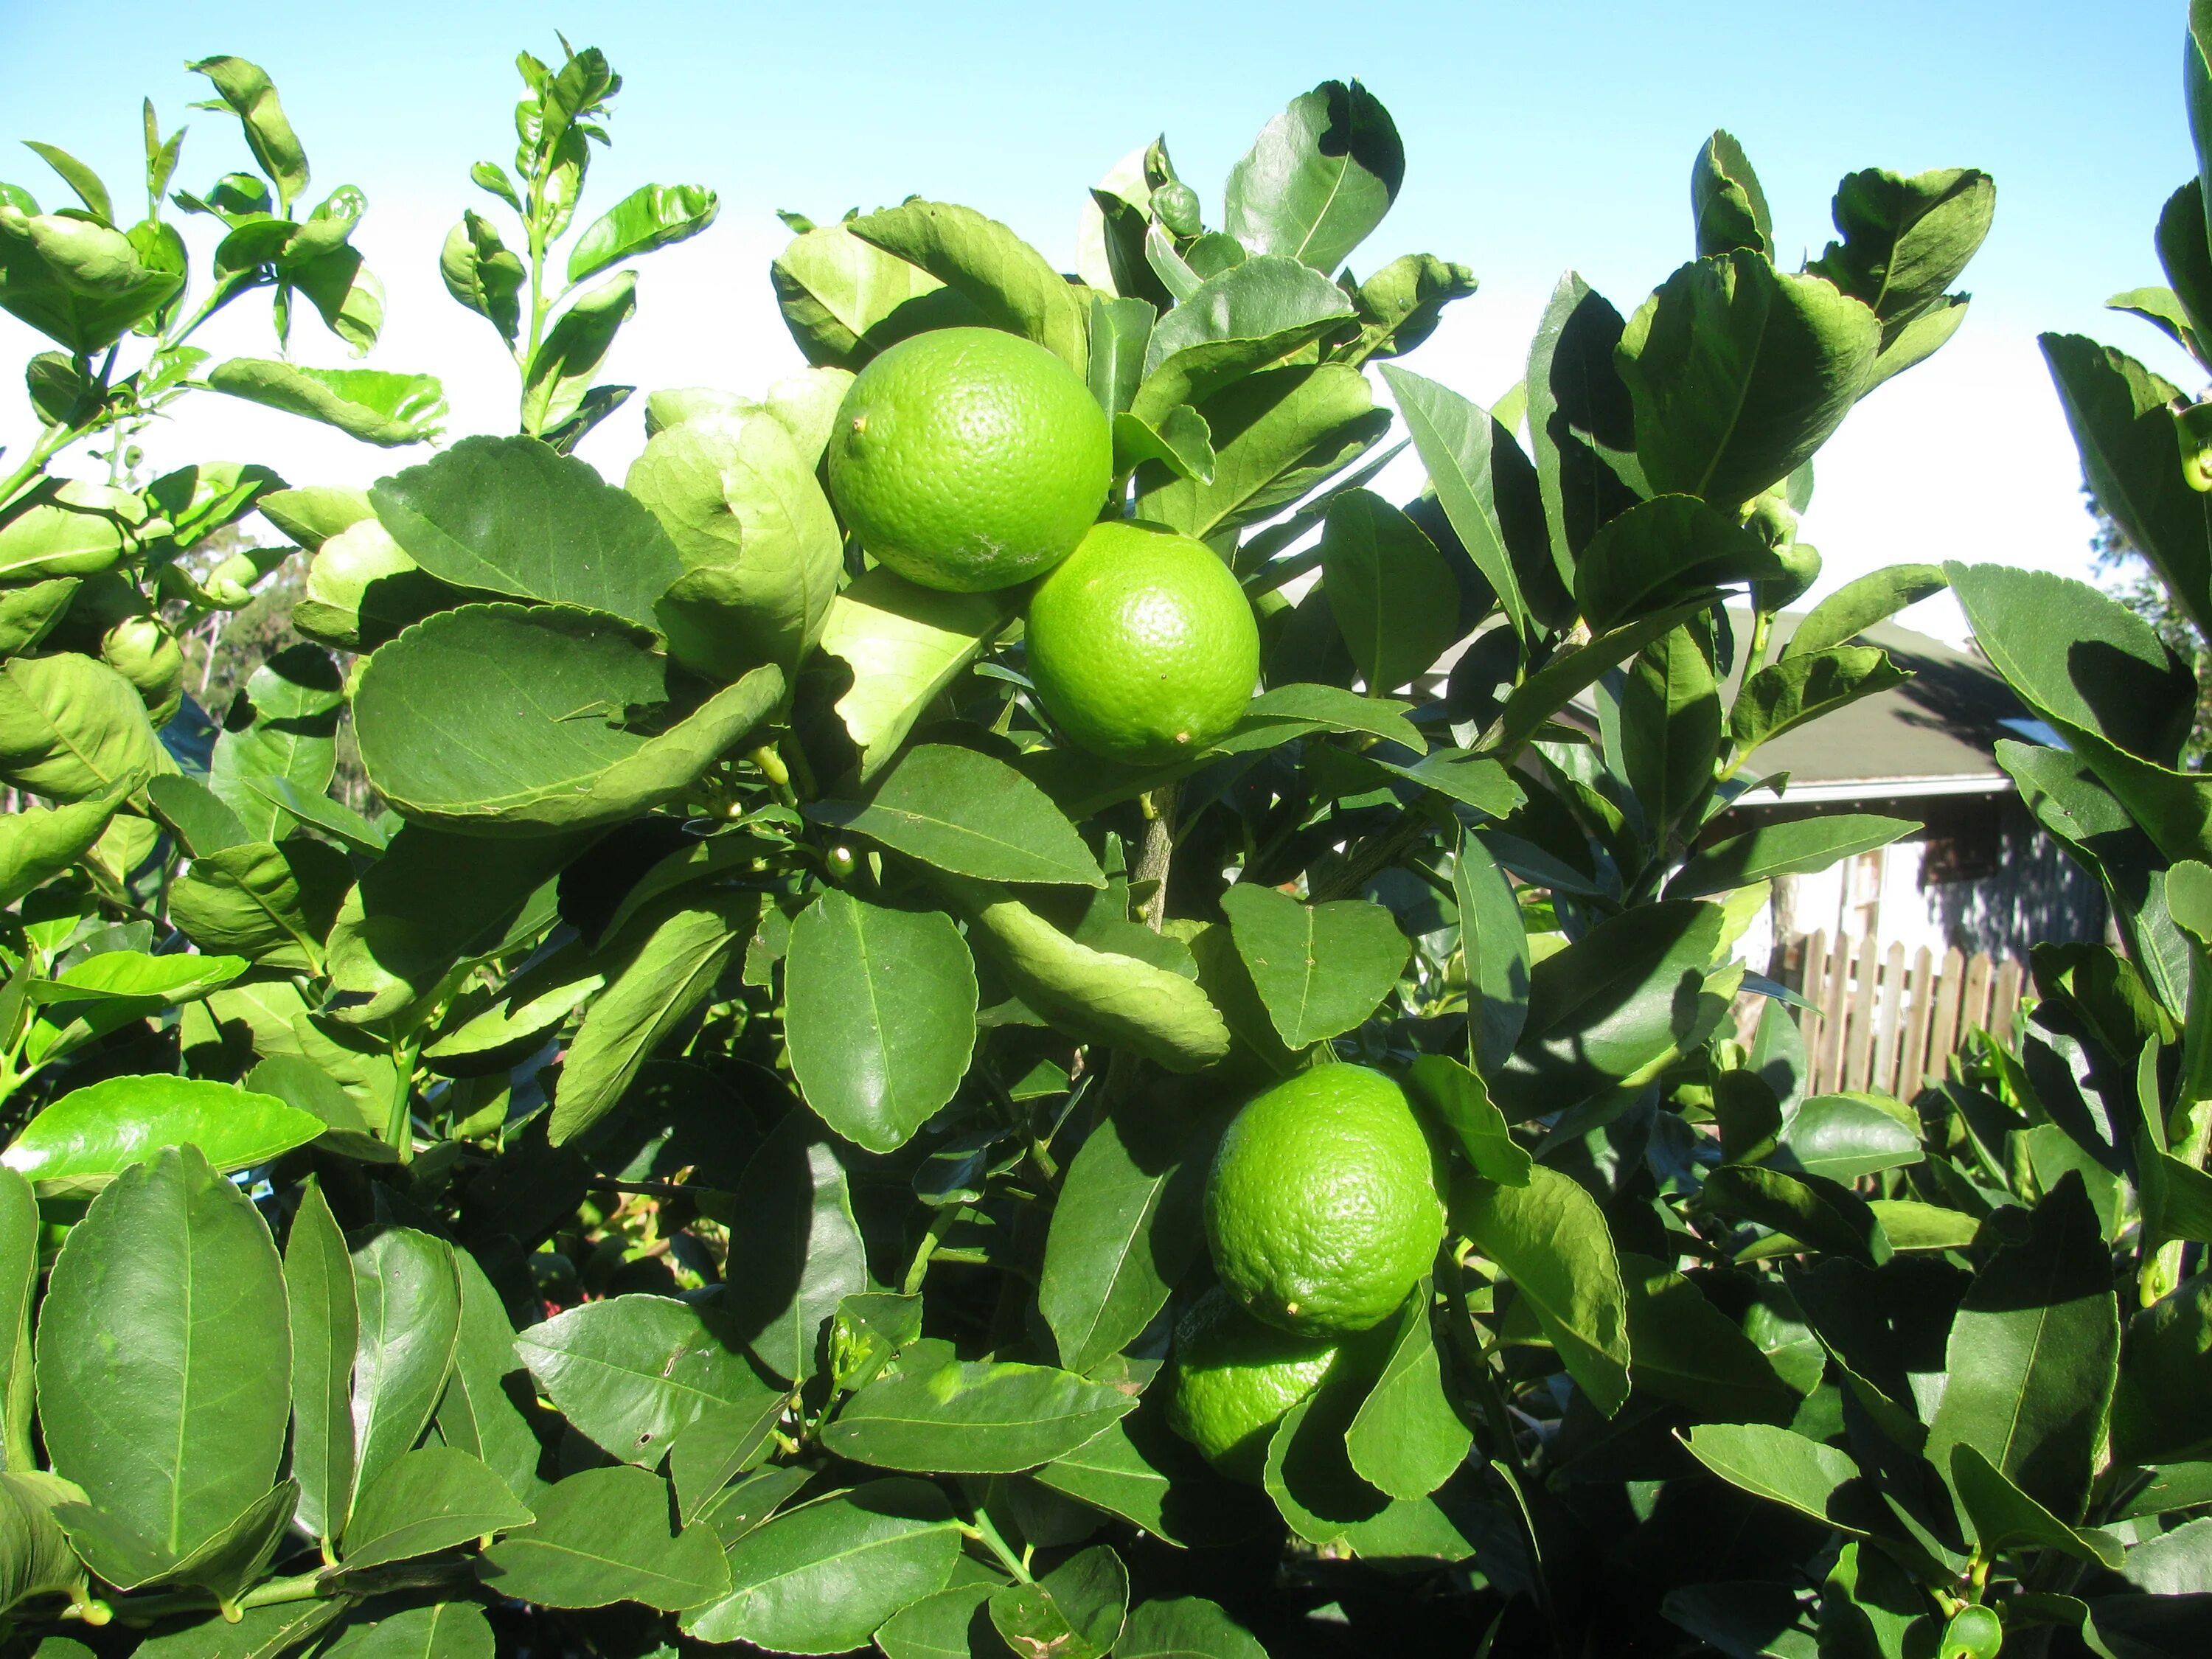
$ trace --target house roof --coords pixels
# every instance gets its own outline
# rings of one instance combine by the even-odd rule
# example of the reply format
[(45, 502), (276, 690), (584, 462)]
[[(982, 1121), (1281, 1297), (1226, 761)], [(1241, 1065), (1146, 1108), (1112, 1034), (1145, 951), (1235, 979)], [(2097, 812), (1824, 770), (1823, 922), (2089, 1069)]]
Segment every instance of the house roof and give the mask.
[[(2014, 787), (1993, 757), (1997, 740), (2034, 734), (2033, 719), (1998, 673), (1976, 651), (1954, 647), (1891, 622), (1865, 629), (1863, 642), (1881, 647), (1912, 678), (1899, 687), (1863, 699), (1761, 746), (1753, 763), (1763, 773), (1789, 772), (1786, 799), (1795, 802), (1994, 793)], [(1802, 617), (1785, 612), (1775, 621), (1778, 641), (1785, 641)], [(1730, 611), (1740, 640), (1748, 637), (1749, 613)]]

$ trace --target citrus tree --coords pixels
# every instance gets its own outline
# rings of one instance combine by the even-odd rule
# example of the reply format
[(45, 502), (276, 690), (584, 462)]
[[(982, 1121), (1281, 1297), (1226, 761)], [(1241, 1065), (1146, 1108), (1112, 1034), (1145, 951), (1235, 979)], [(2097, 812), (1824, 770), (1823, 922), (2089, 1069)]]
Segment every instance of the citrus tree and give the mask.
[[(1881, 572), (1780, 623), (1820, 565), (1795, 532), (1817, 451), (1859, 400), (1943, 344), (1995, 194), (1975, 171), (1847, 177), (1824, 254), (1790, 272), (1751, 164), (1723, 132), (1695, 158), (1692, 258), (1630, 313), (1564, 277), (1513, 391), (1490, 409), (1396, 364), (1475, 283), (1446, 259), (1359, 258), (1405, 179), (1396, 129), (1366, 88), (1326, 82), (1268, 122), (1211, 208), (1155, 142), (1090, 191), (1073, 276), (978, 210), (921, 198), (793, 230), (768, 276), (806, 368), (750, 395), (667, 384), (644, 397), (645, 449), (618, 485), (568, 452), (631, 393), (596, 380), (644, 254), (707, 227), (712, 192), (648, 185), (574, 228), (619, 81), (595, 52), (525, 59), (514, 164), (471, 170), (521, 230), (465, 212), (439, 264), (515, 361), (519, 430), (460, 438), (358, 492), (236, 470), (222, 511), (182, 516), (118, 453), (95, 513), (53, 467), (76, 439), (118, 431), (115, 343), (134, 325), (175, 353), (161, 298), (102, 337), (39, 296), (93, 283), (52, 252), (95, 229), (140, 248), (89, 193), (84, 215), (0, 207), (0, 301), (64, 346), (30, 380), (46, 430), (0, 507), (0, 778), (45, 804), (0, 819), (7, 1150), (0, 1158), (0, 1589), (21, 1639), (158, 1655), (649, 1653), (727, 1643), (780, 1653), (1288, 1656), (1451, 1644), (1488, 1653), (1980, 1654), (2062, 1637), (2155, 1653), (2179, 1578), (2076, 1581), (2133, 1559), (2083, 1521), (2188, 1509), (2195, 1443), (2106, 1443), (2112, 1258), (2080, 1224), (2116, 1188), (2033, 1121), (1983, 1159), (1976, 1097), (1807, 1097), (1788, 993), (1735, 959), (1774, 875), (1818, 869), (1914, 827), (1863, 813), (1741, 826), (1768, 740), (1903, 678), (1862, 631), (1948, 580), (1928, 566)], [(147, 604), (195, 543), (252, 510), (301, 550), (300, 643), (270, 658), (208, 741), (108, 656), (104, 589)], [(176, 372), (395, 445), (427, 440), (430, 386), (269, 362)], [(264, 76), (210, 59), (276, 198), (231, 179), (201, 199), (274, 248), (338, 232), (288, 217), (307, 173)], [(342, 720), (387, 811), (367, 819), (329, 794)], [(273, 252), (252, 270), (280, 297), (331, 290)], [(1427, 485), (1401, 505), (1378, 489), (1407, 446)], [(54, 402), (65, 367), (100, 404)]]

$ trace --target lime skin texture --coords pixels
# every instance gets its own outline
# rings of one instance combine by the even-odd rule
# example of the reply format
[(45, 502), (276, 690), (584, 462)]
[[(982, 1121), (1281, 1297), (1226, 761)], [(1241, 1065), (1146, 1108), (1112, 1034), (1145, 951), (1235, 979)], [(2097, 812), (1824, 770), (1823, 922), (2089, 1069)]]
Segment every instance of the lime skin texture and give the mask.
[(1218, 1284), (1191, 1305), (1176, 1327), (1169, 1425), (1225, 1475), (1255, 1485), (1261, 1481), (1270, 1437), (1284, 1415), (1319, 1386), (1335, 1357), (1336, 1346), (1325, 1340), (1298, 1337), (1251, 1319)]
[(1445, 1229), (1431, 1146), (1402, 1090), (1378, 1071), (1342, 1063), (1321, 1065), (1279, 1083), (1246, 1104), (1225, 1133), (1208, 1175), (1204, 1208), (1208, 1243), (1222, 1285), (1254, 1316), (1297, 1335), (1334, 1338), (1371, 1328), (1396, 1312), (1423, 1273), (1429, 1271)]
[(955, 328), (915, 335), (888, 348), (862, 368), (841, 404), (826, 453), (830, 495), (863, 548), (880, 562), (922, 586), (957, 592), (994, 590), (1027, 581), (1054, 566), (1076, 547), (1103, 507), (1111, 476), (1112, 441), (1107, 418), (1083, 380), (1055, 354), (1018, 336), (988, 328)]
[(1133, 522), (1109, 521), (1096, 525), (1073, 553), (1041, 583), (1030, 601), (1025, 636), (1031, 677), (1048, 713), (1076, 744), (1107, 758), (1138, 764), (1170, 763), (1200, 752), (1234, 726), (1249, 702), (1258, 678), (1261, 641), (1252, 609), (1233, 573), (1206, 544), (1165, 529)]

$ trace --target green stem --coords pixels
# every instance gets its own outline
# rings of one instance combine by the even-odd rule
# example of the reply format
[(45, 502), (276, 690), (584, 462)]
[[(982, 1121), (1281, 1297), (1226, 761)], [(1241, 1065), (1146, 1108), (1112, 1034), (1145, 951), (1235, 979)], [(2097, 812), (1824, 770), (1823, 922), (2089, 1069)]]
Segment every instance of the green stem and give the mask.
[(410, 1163), (413, 1155), (411, 1112), (413, 1076), (420, 1045), (411, 1040), (393, 1042), (392, 1051), (396, 1073), (386, 1131), (386, 1141), (393, 1147), (402, 1165)]
[[(149, 1624), (175, 1613), (217, 1610), (221, 1604), (216, 1597), (202, 1591), (181, 1591), (158, 1595), (124, 1598), (112, 1605), (116, 1620), (131, 1625)], [(320, 1571), (289, 1577), (269, 1580), (244, 1592), (233, 1605), (240, 1610), (319, 1599), (325, 1595)]]
[(1019, 1583), (1034, 1582), (1027, 1566), (1006, 1542), (981, 1505), (977, 1505), (973, 1524), (960, 1528), (966, 1536), (986, 1546), (1005, 1569)]
[(926, 1279), (930, 1262), (957, 1220), (958, 1212), (963, 1206), (957, 1204), (939, 1206), (934, 1210), (902, 1284), (902, 1295), (908, 1296), (918, 1295)]

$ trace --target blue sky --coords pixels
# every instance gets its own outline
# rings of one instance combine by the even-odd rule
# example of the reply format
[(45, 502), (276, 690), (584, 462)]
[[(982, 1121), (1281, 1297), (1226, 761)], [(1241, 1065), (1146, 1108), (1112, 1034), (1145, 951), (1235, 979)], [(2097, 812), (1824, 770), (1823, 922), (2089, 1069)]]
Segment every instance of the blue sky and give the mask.
[[(1352, 261), (1363, 273), (1401, 252), (1428, 251), (1474, 266), (1485, 285), (1408, 363), (1487, 403), (1513, 382), (1544, 295), (1573, 265), (1627, 311), (1689, 252), (1686, 181), (1697, 146), (1716, 125), (1735, 131), (1763, 174), (1786, 261), (1821, 248), (1835, 179), (1858, 167), (1981, 166), (1998, 179), (1996, 228), (1967, 278), (1976, 306), (1954, 344), (1862, 405), (1826, 452), (1805, 532), (1829, 557), (1824, 586), (1894, 559), (1991, 558), (2081, 573), (2087, 562), (2076, 464), (2033, 343), (2039, 328), (2093, 332), (2189, 382), (2189, 366), (2145, 326), (2101, 310), (2111, 292), (2159, 279), (2149, 234), (2159, 205), (2193, 165), (2179, 103), (2182, 0), (1864, 0), (1852, 8), (1720, 0), (1695, 3), (1194, 4), (1132, 11), (1010, 4), (390, 3), (374, 9), (123, 2), (101, 8), (96, 41), (64, 8), (0, 3), (0, 56), (11, 64), (7, 134), (59, 143), (100, 167), (120, 198), (137, 175), (137, 98), (191, 125), (179, 183), (197, 189), (246, 160), (233, 121), (185, 107), (205, 88), (181, 64), (217, 52), (255, 58), (275, 76), (323, 189), (352, 182), (372, 203), (359, 242), (389, 288), (389, 323), (372, 365), (443, 375), (460, 433), (509, 425), (513, 373), (489, 329), (447, 300), (434, 273), (437, 245), (463, 207), (488, 204), (465, 177), (471, 160), (509, 158), (516, 49), (555, 55), (554, 28), (605, 51), (627, 82), (585, 216), (644, 181), (706, 183), (721, 192), (722, 218), (705, 237), (644, 262), (639, 312), (609, 366), (611, 379), (756, 391), (796, 363), (765, 280), (784, 206), (824, 216), (918, 193), (981, 207), (1070, 267), (1081, 192), (1123, 153), (1160, 131), (1217, 217), (1220, 180), (1269, 115), (1322, 78), (1358, 76), (1389, 105), (1406, 141), (1409, 168), (1397, 210)], [(364, 482), (407, 459), (209, 395), (149, 447), (155, 464), (218, 455), (268, 461), (296, 482)], [(266, 301), (249, 298), (203, 341), (220, 350), (267, 353)], [(588, 442), (584, 453), (617, 477), (642, 440), (627, 410)], [(19, 149), (0, 174), (62, 200), (44, 165)], [(0, 393), (0, 442), (21, 445), (31, 423), (19, 395)], [(0, 353), (13, 362), (39, 347), (30, 332), (0, 317)], [(310, 326), (298, 341), (306, 361), (341, 363), (343, 354)], [(1936, 600), (1911, 619), (1955, 635), (1956, 609)]]

